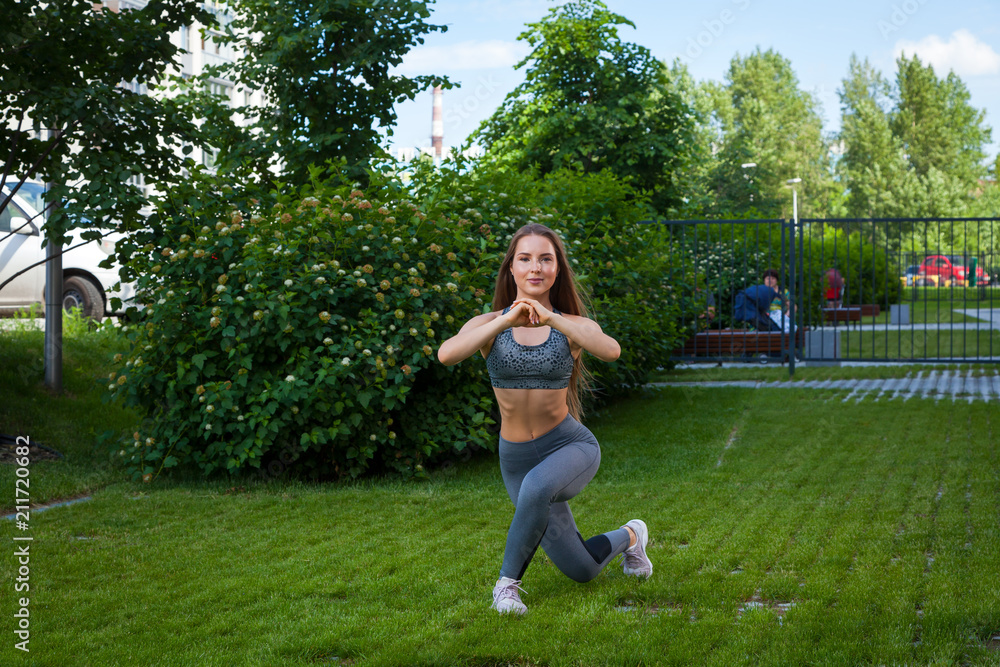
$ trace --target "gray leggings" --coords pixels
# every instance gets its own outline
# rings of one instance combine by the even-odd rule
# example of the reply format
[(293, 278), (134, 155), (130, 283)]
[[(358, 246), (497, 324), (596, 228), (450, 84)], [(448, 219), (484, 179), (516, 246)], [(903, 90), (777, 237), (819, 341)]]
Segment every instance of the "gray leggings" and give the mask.
[(622, 528), (584, 540), (578, 531), (567, 501), (577, 495), (595, 475), (600, 463), (600, 447), (592, 433), (569, 414), (558, 426), (540, 437), (524, 442), (511, 442), (500, 437), (499, 454), (502, 477), (509, 495), (515, 506), (515, 514), (508, 533), (500, 576), (521, 580), (539, 544), (558, 569), (575, 581), (584, 582), (594, 579), (606, 565), (629, 546), (629, 532)]

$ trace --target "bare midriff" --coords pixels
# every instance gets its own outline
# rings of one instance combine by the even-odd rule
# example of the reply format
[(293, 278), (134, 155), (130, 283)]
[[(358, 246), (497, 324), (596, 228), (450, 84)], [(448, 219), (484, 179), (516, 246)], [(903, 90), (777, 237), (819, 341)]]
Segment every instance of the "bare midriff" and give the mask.
[(502, 420), (500, 436), (509, 442), (524, 442), (546, 434), (560, 424), (568, 415), (567, 395), (568, 389), (511, 389), (494, 387)]

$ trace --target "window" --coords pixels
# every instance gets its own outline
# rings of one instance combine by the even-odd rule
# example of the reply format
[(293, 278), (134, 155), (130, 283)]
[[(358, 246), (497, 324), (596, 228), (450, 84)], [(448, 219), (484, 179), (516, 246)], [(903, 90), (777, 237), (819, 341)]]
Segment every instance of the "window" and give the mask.
[(202, 164), (209, 169), (215, 169), (219, 152), (218, 149), (210, 148), (207, 147), (202, 150)]
[[(5, 235), (12, 231), (11, 226), (11, 222), (13, 218), (22, 218), (26, 220), (29, 217), (11, 201), (3, 211), (0, 211), (0, 233)], [(21, 229), (21, 233), (30, 232), (30, 225)], [(20, 222), (19, 227), (25, 223)]]
[(233, 86), (217, 81), (209, 81), (206, 86), (206, 91), (213, 95), (222, 97), (229, 103), (232, 99), (232, 94)]
[(119, 83), (119, 86), (127, 90), (129, 90), (137, 94), (146, 94), (148, 89), (146, 83), (141, 83), (135, 80), (131, 80), (133, 81)]

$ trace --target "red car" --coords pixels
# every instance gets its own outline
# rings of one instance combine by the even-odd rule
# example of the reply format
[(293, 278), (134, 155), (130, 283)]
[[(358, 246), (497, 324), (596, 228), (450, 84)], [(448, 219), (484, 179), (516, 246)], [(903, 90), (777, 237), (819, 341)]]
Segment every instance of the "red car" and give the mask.
[[(942, 286), (959, 285), (967, 285), (969, 269), (965, 264), (965, 259), (961, 256), (932, 255), (925, 257), (919, 268), (919, 276), (937, 276), (935, 283)], [(989, 277), (982, 268), (976, 267), (976, 285), (989, 285)]]

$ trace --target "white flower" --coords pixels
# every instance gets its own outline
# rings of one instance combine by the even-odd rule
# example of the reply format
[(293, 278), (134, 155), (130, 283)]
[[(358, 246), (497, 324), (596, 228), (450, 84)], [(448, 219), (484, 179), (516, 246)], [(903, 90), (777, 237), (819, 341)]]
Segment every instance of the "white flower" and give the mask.
[(402, 240), (401, 238), (397, 236), (398, 237), (393, 237), (392, 242), (392, 243), (397, 244), (402, 242)]
[(290, 287), (294, 285), (294, 281), (290, 279), (286, 279), (284, 282), (284, 284), (286, 287)]
[(210, 404), (206, 406), (205, 410), (210, 413), (213, 412), (214, 412), (214, 406), (211, 404)]
[(376, 435), (372, 434), (370, 437), (371, 442), (372, 441), (376, 441), (377, 439)]
[(205, 430), (208, 431), (210, 431), (212, 428), (211, 424), (206, 424), (205, 426)]
[(321, 285), (326, 283), (326, 281), (325, 277), (321, 276), (315, 279), (314, 283), (318, 285)]
[(294, 382), (296, 378), (292, 375), (288, 375), (285, 379), (286, 382)]
[(226, 291), (227, 289), (225, 285), (219, 285), (215, 288), (217, 293), (222, 293)]
[(244, 417), (243, 415), (239, 415), (237, 418), (237, 421), (240, 422), (244, 421)]
[(362, 276), (362, 272), (359, 270), (355, 270), (352, 275), (356, 277), (360, 277)]
[(351, 362), (349, 357), (344, 357), (341, 361), (340, 363), (344, 366), (349, 366)]
[(323, 339), (323, 344), (327, 346), (332, 345), (334, 341), (333, 342), (333, 338), (327, 337)]
[(372, 353), (371, 353), (370, 349), (366, 349), (368, 348), (364, 349), (362, 353), (367, 357), (370, 357)]
[(363, 252), (367, 252), (370, 250), (369, 246), (365, 245), (361, 247)]

